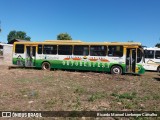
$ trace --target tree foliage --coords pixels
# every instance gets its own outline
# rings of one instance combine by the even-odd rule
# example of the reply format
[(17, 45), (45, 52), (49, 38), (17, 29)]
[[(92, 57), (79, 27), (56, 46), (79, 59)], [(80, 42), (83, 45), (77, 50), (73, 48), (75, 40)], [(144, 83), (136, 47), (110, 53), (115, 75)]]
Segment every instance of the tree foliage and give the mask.
[(72, 40), (71, 36), (67, 33), (61, 33), (57, 35), (57, 40)]
[(11, 30), (7, 37), (8, 42), (9, 42), (14, 39), (18, 39), (30, 41), (31, 37), (27, 36), (25, 32), (23, 31), (17, 31), (13, 30), (12, 32)]
[(154, 46), (160, 48), (160, 43), (158, 43)]

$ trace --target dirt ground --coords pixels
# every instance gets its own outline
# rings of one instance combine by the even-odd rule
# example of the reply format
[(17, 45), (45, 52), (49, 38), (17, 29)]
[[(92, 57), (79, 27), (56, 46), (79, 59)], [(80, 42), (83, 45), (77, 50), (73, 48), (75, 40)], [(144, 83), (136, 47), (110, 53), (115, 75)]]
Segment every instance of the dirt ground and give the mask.
[(128, 75), (113, 75), (104, 73), (88, 72), (66, 71), (59, 70), (47, 71), (40, 70), (34, 69), (29, 69), (19, 68), (9, 70), (7, 66), (0, 66), (0, 111), (34, 111), (89, 111), (99, 111), (108, 110), (129, 111), (133, 110), (146, 111), (160, 111), (160, 74), (156, 72), (147, 72), (144, 74), (139, 76), (127, 74)]

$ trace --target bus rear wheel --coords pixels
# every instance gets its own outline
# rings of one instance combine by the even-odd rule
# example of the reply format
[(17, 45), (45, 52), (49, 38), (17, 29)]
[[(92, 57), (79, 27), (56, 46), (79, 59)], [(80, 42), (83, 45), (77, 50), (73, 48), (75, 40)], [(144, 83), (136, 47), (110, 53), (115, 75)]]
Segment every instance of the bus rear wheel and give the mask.
[(111, 74), (116, 74), (121, 75), (122, 73), (122, 68), (119, 66), (112, 66), (111, 70)]
[(50, 70), (51, 68), (49, 63), (48, 62), (44, 62), (42, 65), (42, 69), (45, 70)]

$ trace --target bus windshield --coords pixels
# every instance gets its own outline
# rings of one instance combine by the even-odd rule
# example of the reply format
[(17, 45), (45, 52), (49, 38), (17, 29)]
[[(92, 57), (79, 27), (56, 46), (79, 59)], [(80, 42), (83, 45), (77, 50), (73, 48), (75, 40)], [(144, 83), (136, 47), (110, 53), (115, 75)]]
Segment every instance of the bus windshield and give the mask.
[(144, 63), (144, 56), (143, 49), (142, 48), (138, 48), (137, 53), (137, 63), (141, 62), (142, 60)]

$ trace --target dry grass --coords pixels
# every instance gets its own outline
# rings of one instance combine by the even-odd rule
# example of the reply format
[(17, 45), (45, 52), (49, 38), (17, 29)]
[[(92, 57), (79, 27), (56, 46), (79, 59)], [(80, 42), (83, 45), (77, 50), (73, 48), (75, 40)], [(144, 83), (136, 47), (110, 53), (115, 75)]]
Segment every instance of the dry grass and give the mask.
[(7, 111), (11, 110), (22, 111), (55, 111), (53, 110), (59, 111), (64, 110), (62, 111), (76, 110), (80, 111), (84, 110), (87, 111), (94, 110), (98, 111), (107, 110), (123, 110), (128, 111), (133, 110), (156, 111), (160, 111), (160, 93), (159, 95), (160, 87), (160, 77), (158, 73), (154, 72), (147, 72), (143, 75), (139, 76), (129, 75), (121, 75), (121, 76), (102, 73), (88, 72), (80, 72), (62, 71), (58, 70), (54, 71), (46, 71), (31, 69), (14, 69), (8, 70), (6, 66), (0, 66), (0, 111)]

